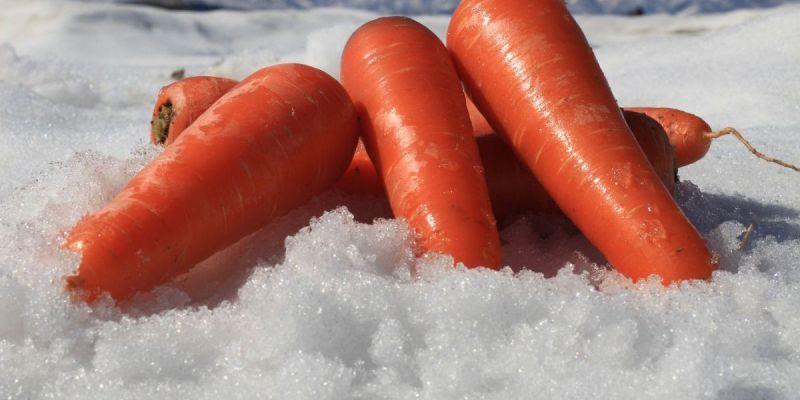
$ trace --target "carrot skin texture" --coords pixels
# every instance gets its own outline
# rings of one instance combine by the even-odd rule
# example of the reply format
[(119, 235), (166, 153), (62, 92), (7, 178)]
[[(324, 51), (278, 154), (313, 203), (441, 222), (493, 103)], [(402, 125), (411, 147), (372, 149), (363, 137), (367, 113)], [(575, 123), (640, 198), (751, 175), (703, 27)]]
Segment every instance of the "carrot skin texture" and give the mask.
[(666, 284), (684, 279), (709, 278), (714, 268), (713, 258), (701, 237), (675, 203), (645, 158), (627, 126), (587, 41), (562, 0), (463, 0), (455, 11), (448, 30), (448, 44), (461, 77), (472, 99), (490, 123), (514, 149), (565, 213), (619, 272), (635, 280), (655, 274)]
[(196, 76), (183, 79), (163, 87), (159, 93), (153, 111), (151, 122), (151, 133), (150, 137), (151, 143), (155, 144), (159, 142), (156, 133), (157, 119), (163, 106), (172, 106), (171, 118), (166, 128), (167, 134), (164, 144), (171, 144), (176, 138), (168, 133), (174, 132), (182, 132), (218, 99), (234, 87), (239, 82), (226, 78), (207, 76)]
[(357, 29), (347, 42), (342, 57), (341, 74), (342, 82), (353, 100), (360, 118), (364, 143), (385, 185), (387, 196), (395, 216), (406, 220), (418, 232), (420, 250), (449, 254), (469, 267), (483, 266), (498, 269), (501, 263), (499, 236), (493, 216), (476, 143), (473, 137), (463, 92), (448, 52), (439, 39), (423, 25), (404, 17), (386, 17), (369, 22)]
[(68, 236), (66, 246), (82, 255), (77, 274), (67, 278), (68, 287), (83, 289), (88, 301), (107, 291), (116, 300), (126, 299), (138, 291), (148, 290), (184, 272), (214, 253), (262, 227), (273, 218), (286, 213), (332, 185), (341, 175), (352, 157), (358, 137), (358, 125), (354, 108), (345, 91), (336, 80), (319, 70), (299, 64), (283, 64), (262, 69), (251, 75), (217, 101), (156, 158), (134, 177), (106, 207), (80, 221)]
[(670, 142), (675, 149), (676, 165), (680, 167), (694, 163), (703, 157), (711, 147), (711, 139), (705, 135), (712, 131), (709, 125), (701, 118), (690, 113), (679, 110), (668, 108), (644, 107), (626, 107), (625, 110), (646, 114), (662, 125), (668, 134)]

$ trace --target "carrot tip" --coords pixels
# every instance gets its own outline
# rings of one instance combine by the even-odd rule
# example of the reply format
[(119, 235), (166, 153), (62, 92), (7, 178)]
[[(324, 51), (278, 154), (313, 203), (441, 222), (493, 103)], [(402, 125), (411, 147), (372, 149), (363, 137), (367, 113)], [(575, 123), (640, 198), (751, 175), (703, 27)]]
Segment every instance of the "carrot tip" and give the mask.
[(153, 122), (152, 129), (155, 140), (157, 144), (164, 144), (168, 138), (170, 125), (173, 117), (173, 105), (168, 101), (160, 107), (156, 118)]

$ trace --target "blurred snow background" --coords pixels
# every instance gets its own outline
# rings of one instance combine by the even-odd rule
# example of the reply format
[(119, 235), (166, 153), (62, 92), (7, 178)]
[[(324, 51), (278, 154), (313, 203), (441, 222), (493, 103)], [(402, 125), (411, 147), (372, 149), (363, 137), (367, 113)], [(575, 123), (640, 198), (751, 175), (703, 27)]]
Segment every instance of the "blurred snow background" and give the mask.
[[(460, 0), (114, 0), (122, 3), (143, 4), (172, 9), (206, 10), (223, 9), (285, 9), (289, 8), (304, 9), (319, 7), (347, 7), (386, 13), (421, 14), (452, 13)], [(635, 15), (657, 13), (696, 13), (721, 12), (745, 8), (756, 8), (771, 7), (798, 0), (565, 0), (573, 13), (590, 14), (612, 14)]]
[[(285, 61), (306, 62), (338, 76), (338, 58), (346, 39), (357, 26), (389, 8), (415, 14), (446, 11), (452, 2), (371, 2), (363, 9), (327, 8), (192, 12), (107, 2), (0, 1), (0, 257), (0, 399), (77, 398), (133, 399), (144, 398), (442, 399), (523, 398), (574, 399), (793, 399), (800, 387), (800, 176), (756, 159), (730, 137), (716, 140), (705, 160), (682, 170), (677, 199), (721, 258), (721, 269), (711, 282), (694, 282), (667, 288), (653, 282), (634, 284), (602, 268), (602, 261), (586, 241), (560, 221), (526, 216), (503, 223), (504, 257), (510, 268), (500, 272), (451, 268), (446, 257), (413, 258), (408, 230), (397, 220), (372, 220), (388, 213), (384, 201), (329, 192), (212, 259), (171, 284), (116, 307), (107, 304), (92, 308), (69, 302), (60, 278), (74, 269), (78, 259), (58, 247), (66, 230), (82, 215), (100, 207), (159, 150), (147, 144), (151, 108), (157, 92), (175, 70), (240, 78), (262, 66)], [(800, 4), (740, 0), (590, 1), (569, 2), (581, 13), (628, 13), (632, 6), (643, 6), (645, 13), (677, 13), (640, 16), (588, 15), (578, 16), (621, 104), (674, 106), (704, 116), (713, 127), (736, 126), (762, 151), (798, 163), (800, 156)], [(442, 36), (447, 26), (447, 15), (421, 15), (417, 18)], [(239, 8), (283, 7), (283, 3), (219, 1), (213, 4)], [(738, 249), (746, 225), (755, 224), (748, 242)], [(302, 7), (329, 3), (293, 3)]]

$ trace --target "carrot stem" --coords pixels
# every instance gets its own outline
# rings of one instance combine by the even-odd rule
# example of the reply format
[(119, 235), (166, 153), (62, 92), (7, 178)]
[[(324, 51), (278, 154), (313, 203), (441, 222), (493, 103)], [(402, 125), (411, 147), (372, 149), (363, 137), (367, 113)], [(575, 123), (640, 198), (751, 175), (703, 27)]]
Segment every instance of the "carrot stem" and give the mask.
[(753, 154), (757, 157), (769, 162), (771, 162), (800, 173), (800, 167), (776, 158), (768, 156), (756, 150), (752, 144), (743, 137), (743, 135), (734, 128), (731, 127), (727, 127), (721, 130), (707, 133), (704, 135), (710, 139), (715, 139), (729, 134), (733, 135)]
[(161, 106), (154, 121), (152, 130), (155, 138), (156, 144), (164, 144), (169, 136), (169, 130), (173, 115), (173, 108), (172, 104), (168, 102)]

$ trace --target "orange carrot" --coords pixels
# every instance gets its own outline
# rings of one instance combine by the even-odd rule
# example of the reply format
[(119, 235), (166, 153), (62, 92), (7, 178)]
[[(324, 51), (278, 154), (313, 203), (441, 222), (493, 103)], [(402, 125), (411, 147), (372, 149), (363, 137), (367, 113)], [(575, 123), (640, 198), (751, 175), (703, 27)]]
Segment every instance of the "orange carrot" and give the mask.
[(169, 134), (175, 131), (181, 132), (186, 128), (217, 100), (234, 87), (238, 82), (234, 80), (224, 78), (207, 76), (197, 76), (183, 79), (163, 87), (159, 93), (153, 112), (151, 123), (151, 143), (158, 144), (168, 144), (176, 139)]
[(647, 161), (626, 124), (588, 43), (562, 0), (463, 0), (455, 11), (448, 30), (448, 45), (465, 86), (481, 112), (531, 170), (563, 211), (620, 272), (635, 280), (655, 274), (665, 283), (692, 278), (709, 278), (714, 267), (713, 259), (703, 240), (675, 203)]
[(446, 48), (430, 30), (409, 18), (387, 17), (372, 21), (362, 26), (350, 37), (343, 52), (341, 70), (342, 82), (353, 100), (360, 118), (364, 143), (385, 185), (387, 196), (395, 216), (406, 220), (420, 235), (421, 250), (449, 254), (469, 267), (481, 266), (500, 268), (499, 236), (489, 200), (478, 151), (472, 132), (461, 86)]
[(116, 300), (128, 298), (137, 291), (148, 290), (184, 272), (214, 253), (262, 227), (272, 219), (304, 203), (316, 194), (329, 187), (340, 177), (353, 155), (358, 135), (358, 128), (355, 110), (345, 91), (337, 81), (322, 71), (300, 64), (285, 64), (264, 68), (251, 75), (217, 101), (154, 160), (138, 173), (106, 207), (80, 221), (68, 236), (66, 246), (82, 255), (77, 274), (68, 278), (68, 287), (82, 289), (89, 300), (106, 291)]

